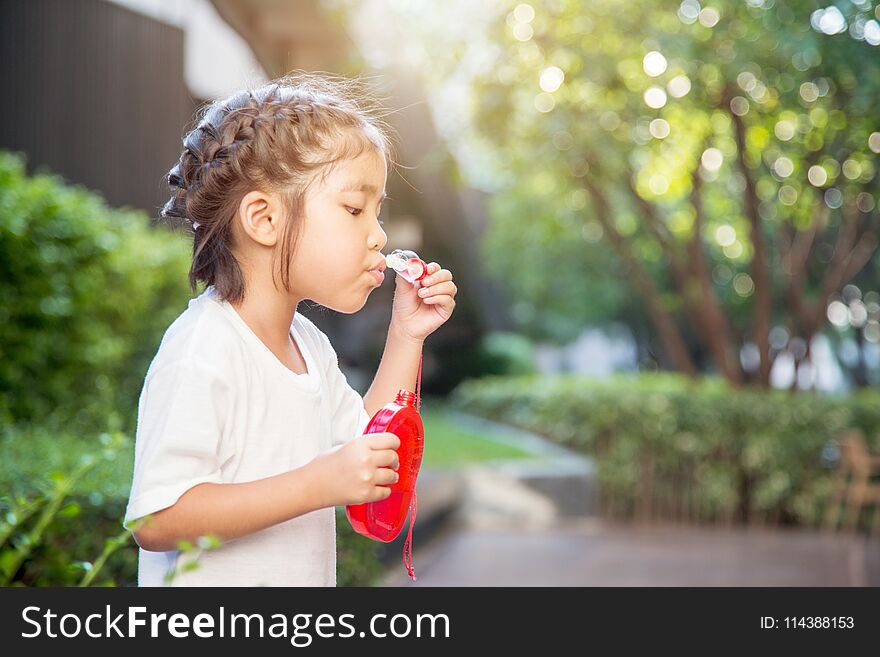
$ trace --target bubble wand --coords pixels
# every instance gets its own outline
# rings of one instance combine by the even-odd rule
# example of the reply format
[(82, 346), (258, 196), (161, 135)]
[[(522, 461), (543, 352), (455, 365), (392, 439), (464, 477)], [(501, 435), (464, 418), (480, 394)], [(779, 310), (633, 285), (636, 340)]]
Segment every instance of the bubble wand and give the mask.
[[(409, 531), (403, 549), (403, 560), (411, 580), (416, 581), (412, 556), (412, 533), (417, 511), (416, 484), (424, 449), (424, 429), (420, 414), (422, 358), (420, 353), (416, 393), (400, 388), (394, 401), (387, 404), (374, 414), (363, 434), (383, 432), (395, 433), (401, 441), (397, 451), (399, 459), (398, 481), (390, 486), (391, 490), (389, 497), (375, 502), (346, 505), (346, 516), (355, 531), (373, 540), (391, 542), (398, 536), (410, 511)], [(398, 249), (386, 256), (386, 264), (411, 284), (427, 276), (428, 266), (414, 251)]]

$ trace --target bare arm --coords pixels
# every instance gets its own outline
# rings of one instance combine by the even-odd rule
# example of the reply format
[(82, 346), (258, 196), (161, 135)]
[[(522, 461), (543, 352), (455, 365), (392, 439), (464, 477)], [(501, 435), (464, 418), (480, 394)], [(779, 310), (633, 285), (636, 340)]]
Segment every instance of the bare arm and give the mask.
[(204, 483), (195, 486), (184, 493), (174, 505), (152, 514), (140, 529), (134, 532), (135, 539), (140, 547), (150, 551), (166, 551), (176, 549), (179, 541), (187, 540), (193, 542), (200, 536), (212, 534), (223, 542), (267, 528), (276, 524), (327, 506), (320, 496), (320, 487), (313, 485), (310, 463), (302, 467), (274, 476), (249, 482), (224, 484)]
[(211, 534), (223, 542), (240, 537), (322, 508), (385, 499), (391, 492), (388, 486), (397, 481), (398, 458), (395, 451), (399, 445), (399, 439), (391, 433), (375, 433), (350, 442), (337, 451), (323, 454), (301, 467), (270, 477), (243, 483), (201, 483), (187, 490), (174, 505), (152, 514), (133, 534), (139, 546), (147, 551), (168, 551), (176, 549), (179, 542), (185, 540), (194, 542), (198, 537)]
[(392, 322), (389, 328), (385, 349), (379, 367), (372, 384), (364, 396), (364, 405), (368, 415), (372, 416), (386, 404), (394, 400), (398, 389), (402, 388), (415, 392), (416, 388), (418, 367), (423, 345), (423, 341), (414, 341), (402, 335)]

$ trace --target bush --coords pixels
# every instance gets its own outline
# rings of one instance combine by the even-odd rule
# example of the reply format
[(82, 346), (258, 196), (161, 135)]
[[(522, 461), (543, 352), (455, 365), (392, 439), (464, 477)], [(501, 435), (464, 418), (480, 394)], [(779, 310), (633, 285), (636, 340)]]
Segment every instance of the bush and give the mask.
[(831, 466), (824, 449), (839, 431), (849, 427), (861, 428), (876, 446), (880, 429), (880, 395), (870, 390), (845, 398), (762, 390), (734, 390), (716, 378), (693, 382), (674, 374), (646, 374), (600, 381), (573, 376), (488, 377), (464, 382), (452, 393), (450, 403), (459, 409), (527, 429), (592, 456), (597, 462), (603, 512), (608, 516), (686, 520), (691, 522), (730, 521), (815, 525), (821, 522), (823, 506), (831, 487)]
[(74, 422), (84, 430), (133, 430), (137, 398), (148, 365), (166, 328), (192, 295), (187, 283), (190, 254), (188, 241), (168, 231), (151, 229), (149, 218), (141, 211), (110, 209), (99, 196), (80, 187), (66, 187), (61, 179), (44, 173), (27, 177), (22, 156), (0, 152), (0, 393), (0, 425), (56, 417), (61, 422)]
[[(115, 461), (124, 448), (130, 447), (130, 441), (122, 434), (101, 434), (98, 444), (102, 447), (98, 454), (81, 454), (77, 465), (69, 474), (59, 471), (21, 485), (7, 481), (2, 481), (2, 490), (15, 491), (0, 498), (0, 585), (90, 585), (100, 573), (102, 585), (114, 585), (120, 580), (131, 580), (131, 572), (136, 572), (136, 553), (131, 549), (132, 539), (119, 523), (123, 510), (111, 501), (97, 503), (96, 497), (83, 495), (83, 483), (95, 469), (106, 463)], [(90, 531), (81, 531), (86, 525)]]
[(491, 373), (515, 376), (524, 375), (529, 375), (537, 373), (535, 362), (534, 346), (528, 338), (517, 333), (503, 332), (490, 332), (483, 337), (482, 342), (483, 349), (489, 358), (494, 358), (498, 363), (498, 370)]

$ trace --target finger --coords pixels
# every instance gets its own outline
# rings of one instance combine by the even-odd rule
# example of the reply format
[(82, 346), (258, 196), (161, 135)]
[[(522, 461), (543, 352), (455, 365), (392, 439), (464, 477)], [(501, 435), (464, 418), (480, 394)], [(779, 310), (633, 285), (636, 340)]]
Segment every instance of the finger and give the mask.
[(437, 262), (427, 263), (427, 273), (425, 277), (414, 282), (413, 285), (418, 288), (422, 288), (430, 284), (427, 282), (431, 279), (431, 275), (437, 273), (442, 268)]
[(428, 298), (440, 294), (445, 294), (454, 297), (457, 293), (457, 287), (453, 281), (440, 283), (419, 289), (418, 293), (421, 298)]
[(397, 452), (389, 449), (389, 450), (374, 451), (374, 464), (378, 467), (390, 467), (395, 470), (399, 468), (399, 459)]
[(388, 498), (392, 494), (392, 489), (388, 486), (375, 486), (373, 489), (373, 495), (371, 501), (380, 501)]
[(393, 470), (386, 468), (381, 468), (377, 470), (374, 481), (375, 481), (376, 485), (383, 486), (389, 486), (395, 484), (399, 479), (399, 474)]
[(439, 265), (437, 270), (431, 273), (420, 281), (423, 287), (427, 287), (440, 282), (447, 281), (451, 281), (453, 277), (451, 272), (447, 269), (439, 269)]
[(386, 432), (374, 434), (367, 434), (369, 437), (369, 445), (371, 449), (378, 450), (387, 450), (385, 449), (396, 450), (400, 445), (400, 440), (398, 436), (392, 433)]
[(451, 308), (455, 308), (454, 307), (456, 303), (452, 297), (448, 295), (439, 295), (423, 299), (423, 303), (430, 305), (438, 305)]

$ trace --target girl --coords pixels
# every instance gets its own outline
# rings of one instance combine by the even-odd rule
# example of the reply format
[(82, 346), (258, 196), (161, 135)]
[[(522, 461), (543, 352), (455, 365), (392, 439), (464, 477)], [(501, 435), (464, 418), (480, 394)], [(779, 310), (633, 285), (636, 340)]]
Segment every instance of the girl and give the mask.
[[(420, 286), (398, 276), (386, 346), (376, 378), (363, 398), (348, 385), (327, 336), (296, 310), (304, 298), (343, 313), (356, 313), (384, 278), (386, 236), (378, 219), (385, 190), (390, 149), (385, 123), (376, 118), (356, 82), (300, 73), (211, 104), (183, 142), (184, 151), (167, 178), (175, 192), (160, 214), (187, 219), (193, 226), (192, 290), (201, 280), (207, 287), (168, 328), (147, 373), (139, 402), (133, 482), (124, 522), (140, 545), (138, 579), (140, 586), (163, 585), (170, 570), (174, 586), (335, 586), (335, 506), (385, 499), (396, 479), (398, 438), (392, 433), (362, 434), (371, 416), (403, 388), (414, 391), (423, 341), (452, 315), (457, 290), (449, 271), (432, 262)], [(208, 534), (219, 538), (219, 548), (179, 552), (179, 541), (195, 542)]]

